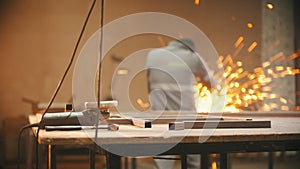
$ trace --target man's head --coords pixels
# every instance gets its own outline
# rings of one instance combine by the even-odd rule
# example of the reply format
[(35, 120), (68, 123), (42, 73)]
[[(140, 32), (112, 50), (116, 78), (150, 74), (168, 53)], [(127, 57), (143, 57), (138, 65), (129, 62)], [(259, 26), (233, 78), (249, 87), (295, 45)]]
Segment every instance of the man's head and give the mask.
[(195, 51), (195, 47), (194, 43), (191, 39), (187, 38), (183, 38), (176, 40), (185, 46), (185, 47), (192, 51)]

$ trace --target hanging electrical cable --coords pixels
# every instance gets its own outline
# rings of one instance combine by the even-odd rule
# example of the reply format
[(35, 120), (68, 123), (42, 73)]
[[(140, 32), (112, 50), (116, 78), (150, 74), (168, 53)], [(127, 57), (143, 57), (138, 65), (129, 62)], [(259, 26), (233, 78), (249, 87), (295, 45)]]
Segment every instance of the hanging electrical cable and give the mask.
[[(104, 0), (102, 0), (101, 7), (100, 30), (100, 36), (99, 53), (98, 68), (98, 72), (97, 97), (97, 107), (98, 107), (96, 119), (97, 119), (96, 122), (95, 137), (94, 141), (92, 154), (93, 158), (95, 158), (95, 154), (97, 146), (98, 132), (98, 128), (99, 122), (98, 122), (100, 117), (101, 111), (100, 105), (101, 97), (101, 82), (102, 66), (103, 48), (103, 39), (104, 33), (103, 35), (104, 25)], [(92, 164), (94, 169), (95, 164)]]
[(25, 126), (20, 130), (18, 138), (19, 138), (18, 143), (18, 161), (17, 168), (19, 169), (20, 167), (20, 144), (22, 133), (23, 133), (25, 129), (33, 127), (38, 127), (36, 137), (36, 169), (40, 168), (39, 167), (39, 161), (38, 154), (39, 150), (38, 145), (38, 140), (39, 134), (41, 127), (41, 122), (42, 122), (45, 115), (49, 110), (59, 91), (70, 69), (73, 63), (75, 56), (77, 52), (78, 47), (81, 40), (87, 24), (91, 14), (94, 8), (96, 1), (97, 0), (94, 0), (90, 8), (87, 16), (84, 23), (79, 36), (76, 44), (74, 48), (73, 53), (65, 71), (54, 92), (49, 102), (42, 115), (40, 122), (32, 125), (27, 125)]

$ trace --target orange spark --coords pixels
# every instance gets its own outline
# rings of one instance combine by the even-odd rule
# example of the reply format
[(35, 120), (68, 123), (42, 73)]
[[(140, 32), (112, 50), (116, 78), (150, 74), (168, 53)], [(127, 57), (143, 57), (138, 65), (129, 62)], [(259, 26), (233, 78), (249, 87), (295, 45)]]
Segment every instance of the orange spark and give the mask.
[(250, 30), (251, 29), (253, 28), (253, 24), (249, 22), (248, 24), (247, 22), (247, 26)]
[(244, 37), (240, 36), (237, 40), (234, 45), (236, 48), (241, 44), (244, 39)]
[(269, 66), (271, 63), (268, 61), (264, 62), (263, 63), (262, 65), (264, 68)]
[(253, 49), (257, 46), (257, 42), (253, 42), (248, 48), (248, 51), (249, 53), (253, 51)]
[(272, 10), (274, 7), (275, 6), (271, 3), (267, 3), (266, 6), (269, 10)]
[(195, 0), (194, 3), (195, 5), (199, 5), (200, 4), (200, 0)]

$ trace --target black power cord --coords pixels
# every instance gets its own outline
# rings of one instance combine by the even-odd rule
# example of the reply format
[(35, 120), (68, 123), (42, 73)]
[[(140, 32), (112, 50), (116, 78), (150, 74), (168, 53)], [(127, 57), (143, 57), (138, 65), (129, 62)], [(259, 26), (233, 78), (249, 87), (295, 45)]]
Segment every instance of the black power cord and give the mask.
[[(104, 26), (104, 4), (105, 0), (102, 0), (101, 5), (101, 11), (100, 30), (100, 36), (99, 53), (98, 68), (98, 72), (97, 97), (97, 105), (98, 109), (96, 117), (96, 126), (95, 135), (92, 154), (91, 155), (93, 156), (93, 160), (95, 158), (97, 145), (98, 132), (98, 128), (99, 122), (98, 124), (100, 114), (101, 112), (100, 104), (101, 98), (101, 80), (102, 66), (103, 48), (103, 40), (104, 32), (103, 34)], [(95, 164), (91, 164), (94, 166), (91, 168), (95, 168)]]
[(51, 98), (51, 99), (42, 115), (41, 119), (39, 123), (31, 124), (24, 126), (19, 133), (18, 139), (19, 137), (18, 144), (18, 161), (17, 168), (20, 169), (20, 147), (21, 137), (24, 130), (30, 128), (34, 127), (38, 127), (37, 131), (36, 140), (36, 169), (40, 168), (39, 167), (38, 162), (39, 161), (38, 154), (39, 150), (38, 149), (38, 142), (39, 132), (41, 128), (41, 122), (42, 122), (45, 115), (49, 110), (59, 91), (71, 67), (73, 62), (80, 42), (84, 32), (90, 16), (94, 8), (96, 1), (97, 0), (94, 0), (91, 6), (79, 36), (76, 44), (71, 58), (64, 73), (55, 90)]
[[(41, 123), (42, 122), (45, 115), (49, 110), (60, 88), (61, 87), (64, 80), (72, 64), (80, 42), (86, 27), (87, 23), (92, 12), (94, 8), (96, 1), (97, 0), (94, 0), (91, 6), (85, 21), (79, 36), (73, 52), (72, 56), (68, 65), (57, 87), (52, 97), (50, 102), (49, 103), (42, 116), (40, 121)], [(41, 128), (40, 122), (37, 131), (36, 142), (36, 169), (38, 169), (39, 166), (38, 165), (39, 160), (38, 155), (38, 142), (39, 132)]]
[(26, 129), (34, 127), (38, 127), (39, 123), (35, 123), (31, 124), (28, 124), (22, 127), (19, 133), (18, 138), (18, 145), (17, 150), (18, 148), (17, 163), (17, 169), (20, 169), (20, 165), (21, 159), (20, 160), (21, 156), (20, 158), (21, 143), (22, 134)]

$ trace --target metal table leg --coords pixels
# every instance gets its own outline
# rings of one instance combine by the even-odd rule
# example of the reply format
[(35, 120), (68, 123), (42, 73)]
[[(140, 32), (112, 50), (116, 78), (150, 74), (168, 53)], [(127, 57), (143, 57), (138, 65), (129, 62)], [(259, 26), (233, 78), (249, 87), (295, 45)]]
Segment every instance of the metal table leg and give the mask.
[(127, 169), (128, 169), (128, 157), (124, 157), (124, 168)]
[(89, 161), (90, 169), (95, 169), (95, 153), (93, 149), (91, 147), (89, 150)]
[(209, 167), (209, 154), (203, 153), (201, 155), (201, 169), (208, 169)]
[(109, 169), (120, 169), (121, 167), (121, 157), (110, 152), (106, 152), (106, 168)]
[(268, 169), (273, 169), (273, 161), (274, 155), (273, 157), (273, 152), (269, 152), (268, 155)]
[(56, 146), (52, 145), (48, 145), (47, 150), (47, 168), (50, 169), (56, 169)]
[(33, 167), (33, 151), (34, 143), (34, 139), (33, 139), (34, 137), (32, 132), (28, 132), (27, 144), (28, 146), (26, 148), (27, 159), (26, 160), (26, 169), (34, 168)]
[(228, 167), (228, 162), (227, 164), (228, 160), (227, 153), (221, 153), (220, 156), (220, 169), (227, 169)]
[(131, 158), (132, 165), (132, 169), (136, 169), (136, 158), (134, 157)]
[(181, 157), (181, 169), (187, 169), (187, 155), (185, 154), (183, 154), (179, 157)]

